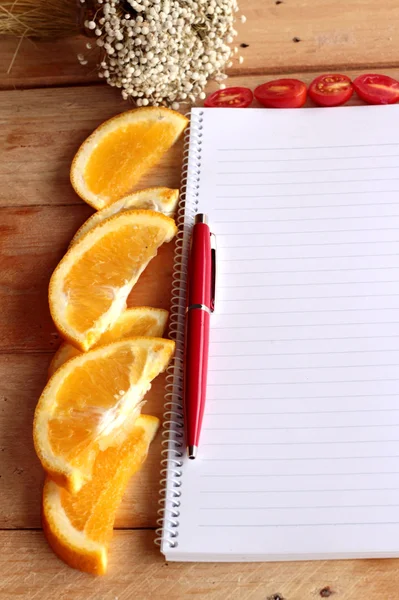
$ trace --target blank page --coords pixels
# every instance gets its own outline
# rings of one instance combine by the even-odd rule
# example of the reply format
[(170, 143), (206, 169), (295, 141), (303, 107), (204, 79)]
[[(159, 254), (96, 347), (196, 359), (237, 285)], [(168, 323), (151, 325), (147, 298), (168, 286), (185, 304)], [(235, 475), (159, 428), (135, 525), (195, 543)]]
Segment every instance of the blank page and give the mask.
[(194, 109), (194, 115), (202, 117), (202, 145), (199, 190), (199, 211), (207, 213), (219, 247), (216, 311), (212, 317), (207, 402), (198, 459), (184, 462), (177, 547), (166, 552), (171, 560), (276, 560), (310, 558), (399, 556), (399, 133), (399, 106), (274, 110)]

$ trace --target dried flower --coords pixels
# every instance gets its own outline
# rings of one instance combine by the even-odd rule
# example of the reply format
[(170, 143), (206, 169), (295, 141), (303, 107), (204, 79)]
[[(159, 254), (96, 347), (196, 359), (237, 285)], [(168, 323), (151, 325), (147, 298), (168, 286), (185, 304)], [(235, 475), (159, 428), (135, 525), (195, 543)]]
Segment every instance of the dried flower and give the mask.
[[(237, 0), (104, 0), (99, 3), (97, 14), (92, 21), (87, 21), (85, 26), (99, 36), (95, 43), (105, 51), (98, 74), (111, 86), (120, 88), (124, 99), (134, 98), (138, 106), (166, 104), (177, 110), (181, 102), (193, 101), (204, 96), (204, 89), (209, 79), (220, 81), (227, 77), (222, 70), (230, 63), (233, 53), (229, 45), (237, 34), (234, 28), (235, 14), (238, 10)], [(129, 4), (132, 10), (126, 10)]]

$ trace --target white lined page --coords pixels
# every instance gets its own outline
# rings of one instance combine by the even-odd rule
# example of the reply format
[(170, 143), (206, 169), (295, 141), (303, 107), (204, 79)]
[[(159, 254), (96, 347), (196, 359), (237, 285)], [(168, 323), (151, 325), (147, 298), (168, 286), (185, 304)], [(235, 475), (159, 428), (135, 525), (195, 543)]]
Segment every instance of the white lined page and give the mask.
[(360, 556), (398, 556), (399, 548), (399, 137), (393, 124), (399, 117), (399, 106), (290, 110), (247, 110), (193, 109), (203, 117), (199, 210), (207, 213), (218, 244), (217, 312), (212, 316), (207, 405), (198, 460), (183, 463), (178, 546), (167, 553), (170, 560), (265, 560)]

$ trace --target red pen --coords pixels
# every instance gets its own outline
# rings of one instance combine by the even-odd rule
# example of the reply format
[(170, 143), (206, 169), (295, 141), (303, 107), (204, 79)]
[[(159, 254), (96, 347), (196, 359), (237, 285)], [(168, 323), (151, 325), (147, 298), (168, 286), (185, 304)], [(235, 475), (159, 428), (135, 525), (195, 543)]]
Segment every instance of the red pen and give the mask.
[(197, 454), (206, 398), (210, 317), (214, 309), (215, 292), (216, 256), (215, 239), (209, 228), (206, 215), (197, 214), (195, 220), (192, 233), (191, 246), (188, 269), (188, 283), (187, 298), (184, 383), (184, 405), (187, 452), (189, 459), (195, 459)]

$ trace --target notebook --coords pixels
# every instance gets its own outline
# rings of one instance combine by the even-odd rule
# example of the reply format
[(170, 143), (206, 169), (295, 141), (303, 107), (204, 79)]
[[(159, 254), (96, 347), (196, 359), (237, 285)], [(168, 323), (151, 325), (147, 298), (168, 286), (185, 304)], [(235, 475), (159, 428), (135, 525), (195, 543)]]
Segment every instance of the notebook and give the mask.
[[(173, 286), (172, 335), (177, 341), (176, 357), (169, 373), (166, 403), (160, 547), (168, 561), (258, 561), (399, 556), (399, 133), (399, 105), (282, 110), (252, 109), (193, 109), (185, 153), (185, 170)], [(198, 459), (190, 461), (185, 457), (181, 403), (187, 251), (196, 211), (205, 212), (217, 240), (216, 312), (212, 315), (207, 399)]]

